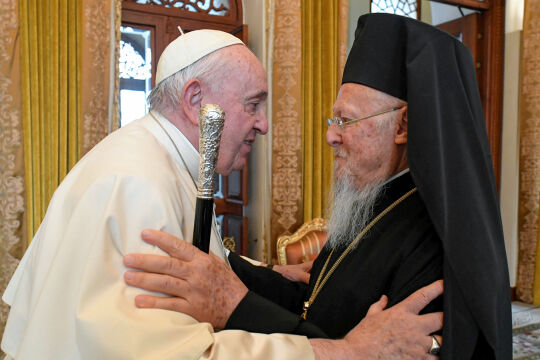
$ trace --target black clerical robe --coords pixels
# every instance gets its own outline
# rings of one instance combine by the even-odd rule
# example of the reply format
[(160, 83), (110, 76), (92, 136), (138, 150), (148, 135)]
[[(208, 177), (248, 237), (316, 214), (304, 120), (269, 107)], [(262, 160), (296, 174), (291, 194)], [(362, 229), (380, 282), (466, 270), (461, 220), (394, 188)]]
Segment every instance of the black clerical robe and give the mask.
[[(280, 275), (268, 269), (251, 265), (238, 256), (231, 253), (229, 259), (234, 270), (250, 290), (229, 318), (226, 328), (266, 333), (289, 333), (317, 337), (341, 338), (364, 318), (371, 304), (379, 300), (383, 294), (389, 296), (389, 306), (396, 304), (418, 289), (442, 278), (443, 252), (441, 241), (437, 235), (421, 198), (417, 191), (395, 207), (375, 224), (353, 251), (345, 257), (325, 284), (309, 309), (306, 321), (301, 318), (303, 302), (308, 300), (319, 275), (332, 249), (327, 243), (313, 265), (309, 285), (291, 282)], [(375, 205), (374, 217), (415, 186), (408, 172), (388, 183)], [(426, 307), (425, 312), (442, 311), (442, 299), (438, 299)], [(346, 248), (335, 248), (327, 267), (328, 271)]]

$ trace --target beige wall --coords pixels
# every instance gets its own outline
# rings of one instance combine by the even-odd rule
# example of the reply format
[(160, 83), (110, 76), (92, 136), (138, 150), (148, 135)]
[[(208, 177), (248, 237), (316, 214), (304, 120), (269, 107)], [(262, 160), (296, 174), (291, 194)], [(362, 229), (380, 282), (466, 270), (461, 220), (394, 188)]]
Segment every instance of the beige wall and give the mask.
[(349, 5), (348, 28), (348, 42), (347, 55), (350, 50), (354, 41), (354, 37), (358, 19), (360, 15), (366, 14), (370, 12), (370, 0), (349, 0)]
[[(269, 133), (265, 136), (257, 136), (249, 160), (250, 173), (249, 192), (249, 204), (245, 210), (249, 220), (248, 231), (249, 257), (263, 261), (265, 245), (265, 239), (269, 239), (269, 231), (271, 192), (271, 115), (271, 107), (268, 106)], [(266, 31), (266, 7), (271, 0), (243, 0), (244, 24), (248, 24), (248, 43), (249, 47), (259, 59), (268, 72), (270, 62), (267, 56)], [(271, 104), (271, 94), (266, 103)]]
[(520, 47), (523, 22), (523, 16), (524, 0), (506, 0), (505, 48), (505, 56), (503, 108), (502, 148), (501, 175), (501, 208), (506, 248), (508, 259), (511, 286), (515, 286), (516, 280), (518, 245), (517, 225), (518, 203), (519, 153), (519, 107)]

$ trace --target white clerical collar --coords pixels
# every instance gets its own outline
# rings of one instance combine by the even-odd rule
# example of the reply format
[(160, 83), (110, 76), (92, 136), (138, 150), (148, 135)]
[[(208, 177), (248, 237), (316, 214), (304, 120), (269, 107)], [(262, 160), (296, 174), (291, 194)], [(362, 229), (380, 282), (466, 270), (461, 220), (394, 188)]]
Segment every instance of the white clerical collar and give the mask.
[(167, 149), (170, 154), (182, 165), (185, 161), (185, 165), (191, 176), (194, 181), (198, 182), (198, 173), (200, 158), (199, 152), (194, 147), (181, 131), (160, 113), (154, 110), (151, 110), (150, 114), (158, 123), (166, 134), (165, 135), (171, 138), (164, 141), (160, 141)]
[(411, 170), (408, 168), (396, 174), (388, 179), (382, 184), (383, 186), (389, 183), (395, 179), (409, 172)]

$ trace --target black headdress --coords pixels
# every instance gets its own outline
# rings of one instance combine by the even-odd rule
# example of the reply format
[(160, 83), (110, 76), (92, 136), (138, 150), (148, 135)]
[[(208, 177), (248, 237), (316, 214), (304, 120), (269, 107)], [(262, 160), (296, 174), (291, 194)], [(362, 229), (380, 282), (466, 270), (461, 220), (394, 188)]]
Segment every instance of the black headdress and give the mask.
[(468, 49), (454, 37), (431, 26), (408, 18), (386, 14), (369, 14), (359, 18), (354, 43), (344, 70), (343, 83), (360, 83), (408, 102), (408, 160), (412, 176), (444, 247), (444, 324), (442, 358), (449, 359), (487, 358), (490, 346), (496, 359), (511, 359), (512, 353), (510, 300), (510, 289), (497, 192), (486, 130), (472, 57)]

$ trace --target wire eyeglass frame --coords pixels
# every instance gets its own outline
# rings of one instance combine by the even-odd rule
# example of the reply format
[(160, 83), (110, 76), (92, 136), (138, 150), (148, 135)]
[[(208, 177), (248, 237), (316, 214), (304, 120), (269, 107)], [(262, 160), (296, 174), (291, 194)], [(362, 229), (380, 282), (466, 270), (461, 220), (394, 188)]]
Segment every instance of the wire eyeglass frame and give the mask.
[(357, 122), (363, 120), (378, 116), (384, 114), (399, 110), (405, 106), (401, 106), (399, 107), (395, 107), (391, 109), (382, 111), (377, 113), (366, 116), (360, 118), (347, 120), (345, 121), (341, 118), (337, 117), (329, 118), (327, 120), (327, 124), (329, 128), (332, 124), (337, 124), (344, 132), (345, 130), (345, 126), (347, 126)]

